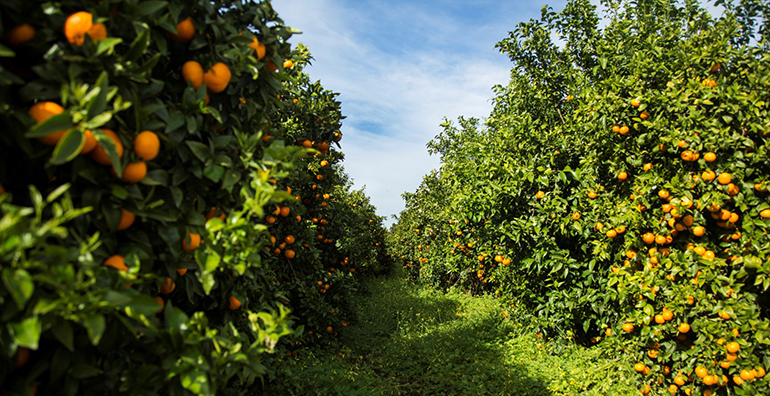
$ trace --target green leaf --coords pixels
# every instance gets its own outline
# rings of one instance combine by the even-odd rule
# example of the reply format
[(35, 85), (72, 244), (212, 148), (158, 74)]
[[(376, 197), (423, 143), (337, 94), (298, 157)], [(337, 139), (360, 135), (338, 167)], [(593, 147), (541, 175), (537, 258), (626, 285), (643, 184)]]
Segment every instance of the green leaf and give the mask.
[(213, 166), (208, 166), (204, 168), (204, 175), (209, 179), (215, 182), (219, 182), (224, 174), (226, 169), (221, 166), (217, 165)]
[(228, 170), (225, 174), (224, 179), (222, 184), (222, 188), (226, 190), (230, 188), (240, 181), (241, 177), (241, 173), (234, 170)]
[(37, 350), (42, 328), (42, 324), (38, 316), (33, 316), (28, 318), (27, 318), (20, 322), (10, 323), (8, 325), (10, 332), (14, 339), (19, 345), (33, 350)]
[(76, 129), (70, 129), (58, 142), (53, 152), (51, 159), (51, 163), (55, 165), (63, 164), (72, 160), (80, 153), (85, 143), (84, 133)]
[(106, 328), (106, 321), (104, 316), (100, 314), (93, 314), (92, 316), (88, 316), (82, 321), (82, 325), (86, 328), (89, 338), (93, 345), (97, 345), (101, 339), (103, 335)]
[(114, 48), (123, 41), (121, 38), (108, 37), (108, 38), (103, 39), (96, 42), (96, 51), (95, 56), (98, 56), (106, 52), (109, 56), (114, 52)]
[(51, 117), (44, 121), (35, 125), (24, 136), (30, 138), (42, 137), (52, 133), (67, 130), (73, 127), (71, 116), (66, 110), (65, 112)]
[(149, 27), (146, 23), (134, 21), (134, 26), (136, 30), (140, 31), (139, 35), (134, 40), (123, 58), (128, 61), (133, 62), (140, 58), (144, 54), (150, 43), (151, 31)]
[(209, 380), (206, 372), (199, 370), (192, 370), (184, 373), (180, 376), (181, 385), (196, 395), (202, 395), (206, 396), (211, 395), (209, 384)]
[(122, 175), (122, 169), (119, 155), (118, 157), (117, 148), (114, 142), (105, 134), (99, 129), (91, 131), (94, 137), (99, 145), (107, 154), (111, 161), (112, 166), (115, 168), (119, 176)]
[(144, 16), (149, 15), (162, 10), (168, 6), (168, 2), (164, 1), (142, 1), (139, 6), (139, 14)]
[(108, 111), (92, 118), (84, 124), (84, 127), (88, 129), (93, 129), (98, 128), (104, 125), (111, 120), (113, 115), (111, 111)]
[(55, 338), (61, 342), (69, 351), (74, 351), (74, 336), (72, 326), (69, 321), (63, 320), (59, 320), (55, 326), (53, 333)]
[[(92, 91), (98, 92), (87, 106), (87, 120), (90, 120), (104, 112), (106, 108), (106, 103), (108, 91), (108, 83), (109, 79), (106, 71), (103, 71), (98, 78)], [(101, 124), (97, 126), (104, 125)]]
[(161, 185), (165, 186), (168, 185), (168, 171), (161, 169), (157, 169), (155, 170), (149, 171), (145, 177), (141, 182), (141, 184), (148, 185)]
[(80, 363), (82, 364), (77, 364), (73, 366), (69, 373), (73, 377), (78, 379), (82, 379), (92, 377), (99, 375), (100, 370), (96, 367), (91, 365)]
[(15, 57), (15, 55), (14, 51), (2, 44), (0, 44), (0, 57)]
[(20, 310), (23, 310), (26, 304), (31, 297), (34, 291), (34, 283), (29, 273), (23, 269), (12, 270), (11, 268), (4, 268), (2, 274), (3, 282)]
[(186, 141), (187, 146), (189, 147), (192, 152), (200, 161), (204, 162), (211, 157), (211, 154), (208, 146), (202, 143), (195, 141)]

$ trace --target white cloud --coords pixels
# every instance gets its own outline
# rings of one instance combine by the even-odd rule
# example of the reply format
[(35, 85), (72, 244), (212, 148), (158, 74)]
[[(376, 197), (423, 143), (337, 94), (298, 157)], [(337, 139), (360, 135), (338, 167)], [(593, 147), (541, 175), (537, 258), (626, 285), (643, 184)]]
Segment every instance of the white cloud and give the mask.
[(485, 117), (491, 111), (492, 85), (508, 83), (510, 63), (494, 49), (495, 43), (506, 36), (518, 21), (539, 15), (539, 7), (529, 9), (526, 18), (520, 10), (510, 5), (503, 7), (495, 0), (486, 6), (501, 9), (498, 21), (473, 22), (461, 19), (462, 15), (453, 15), (436, 2), (432, 9), (410, 3), (390, 2), (378, 7), (362, 2), (352, 2), (343, 7), (340, 2), (325, 0), (286, 0), (274, 2), (274, 6), (287, 25), (300, 29), (304, 33), (289, 41), (307, 44), (315, 60), (307, 70), (312, 79), (320, 79), (325, 88), (340, 92), (344, 116), (342, 148), (346, 155), (345, 168), (357, 187), (367, 185), (367, 193), (382, 216), (397, 214), (403, 209), (402, 192), (415, 191), (425, 174), (439, 165), (438, 158), (429, 156), (424, 145), (442, 130), (439, 125), (445, 117), (453, 120), (462, 115), (469, 117)]

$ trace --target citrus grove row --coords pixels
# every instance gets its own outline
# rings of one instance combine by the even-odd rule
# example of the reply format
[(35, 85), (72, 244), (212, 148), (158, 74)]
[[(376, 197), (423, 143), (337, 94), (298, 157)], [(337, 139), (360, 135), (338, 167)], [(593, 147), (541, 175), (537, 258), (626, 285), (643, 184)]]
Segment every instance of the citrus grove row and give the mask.
[[(643, 395), (758, 395), (770, 393), (766, 371), (770, 364), (770, 191), (770, 103), (769, 6), (759, 1), (719, 1), (719, 9), (711, 11), (694, 2), (654, 1), (603, 1), (605, 16), (602, 25), (595, 6), (584, 0), (571, 0), (560, 13), (544, 7), (541, 19), (520, 24), (497, 47), (514, 62), (509, 84), (495, 87), (494, 109), (486, 121), (461, 118), (457, 124), (445, 122), (443, 131), (427, 146), (441, 157), (441, 169), (428, 174), (417, 191), (405, 195), (406, 207), (395, 224), (388, 248), (415, 280), (437, 288), (461, 287), (474, 292), (493, 293), (510, 302), (503, 315), (558, 343), (571, 340), (600, 349), (623, 364), (615, 372), (587, 373), (600, 382), (627, 381)], [(582, 377), (563, 388), (563, 394), (576, 394), (589, 389)]]
[(101, 0), (57, 2), (4, 1), (0, 7), (0, 123), (0, 267), (3, 285), (0, 289), (0, 390), (3, 395), (157, 395), (254, 394), (298, 344), (326, 342), (342, 333), (353, 318), (348, 302), (358, 290), (359, 277), (387, 270), (382, 220), (363, 191), (356, 191), (340, 165), (341, 111), (336, 95), (302, 72), (311, 55), (301, 44), (292, 49), (286, 40), (297, 31), (285, 26), (269, 2), (176, 0), (168, 1)]

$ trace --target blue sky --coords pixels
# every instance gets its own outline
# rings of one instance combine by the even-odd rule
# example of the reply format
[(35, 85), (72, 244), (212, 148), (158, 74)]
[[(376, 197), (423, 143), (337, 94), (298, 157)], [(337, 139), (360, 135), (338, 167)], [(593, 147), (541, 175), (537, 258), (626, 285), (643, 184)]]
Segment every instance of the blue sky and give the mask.
[[(507, 36), (516, 23), (538, 17), (545, 2), (527, 1), (457, 0), (433, 1), (301, 0), (275, 0), (272, 4), (286, 24), (304, 32), (290, 39), (292, 43), (301, 42), (308, 46), (315, 60), (307, 70), (313, 80), (320, 79), (325, 88), (339, 92), (344, 116), (342, 150), (346, 155), (344, 166), (357, 188), (364, 186), (381, 216), (397, 215), (404, 207), (401, 193), (416, 190), (425, 174), (439, 166), (438, 158), (427, 155), (426, 143), (441, 131), (439, 125), (445, 117), (454, 120), (459, 116), (484, 118), (491, 111), (492, 85), (508, 83), (510, 66), (508, 59), (493, 48), (496, 43)], [(546, 3), (560, 11), (565, 2), (561, 0)]]

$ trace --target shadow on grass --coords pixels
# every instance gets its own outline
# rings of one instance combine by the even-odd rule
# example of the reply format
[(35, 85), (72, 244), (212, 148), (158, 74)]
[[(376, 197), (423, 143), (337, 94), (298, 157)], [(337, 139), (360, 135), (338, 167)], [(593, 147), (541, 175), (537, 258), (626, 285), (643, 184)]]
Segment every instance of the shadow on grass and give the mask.
[[(340, 345), (320, 353), (309, 350), (292, 371), (294, 383), (272, 394), (400, 395), (549, 395), (544, 379), (531, 376), (527, 367), (521, 363), (514, 363), (504, 345), (512, 330), (510, 321), (502, 321), (499, 306), (490, 298), (475, 298), (459, 293), (444, 294), (409, 284), (404, 274), (397, 272), (388, 276), (371, 280), (367, 285), (369, 292), (358, 300), (355, 305), (359, 318), (342, 336)], [(521, 356), (516, 361), (532, 360), (530, 356)]]

